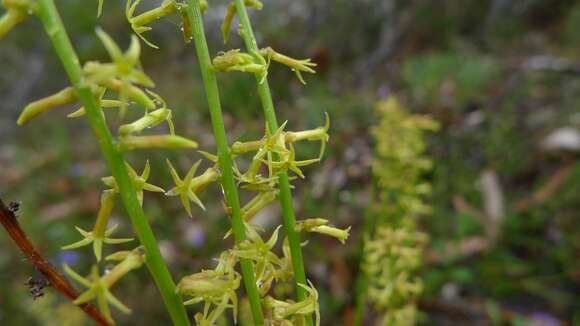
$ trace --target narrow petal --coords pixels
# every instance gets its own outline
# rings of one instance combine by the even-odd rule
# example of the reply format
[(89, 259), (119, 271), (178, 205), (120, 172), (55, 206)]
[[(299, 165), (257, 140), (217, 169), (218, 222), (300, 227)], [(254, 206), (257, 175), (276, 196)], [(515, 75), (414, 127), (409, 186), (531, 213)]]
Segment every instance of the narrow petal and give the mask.
[(70, 250), (75, 249), (88, 245), (93, 242), (93, 239), (91, 238), (87, 238), (83, 239), (74, 243), (67, 245), (61, 247), (62, 250)]
[(104, 243), (109, 244), (118, 244), (125, 243), (135, 240), (132, 238), (106, 238), (105, 240), (104, 238)]
[(80, 295), (72, 302), (77, 305), (85, 303), (93, 299), (97, 296), (97, 293), (95, 289), (93, 288), (91, 288)]
[(105, 289), (104, 295), (108, 302), (113, 306), (122, 312), (122, 313), (129, 314), (131, 313), (131, 309), (129, 308), (113, 295), (110, 291), (106, 290)]
[(96, 33), (99, 38), (103, 44), (110, 56), (114, 62), (117, 62), (123, 59), (123, 53), (111, 37), (105, 32), (101, 28), (97, 28)]
[(92, 283), (85, 278), (81, 276), (77, 273), (71, 268), (66, 264), (63, 264), (63, 269), (66, 274), (67, 274), (76, 281), (86, 287), (91, 287)]

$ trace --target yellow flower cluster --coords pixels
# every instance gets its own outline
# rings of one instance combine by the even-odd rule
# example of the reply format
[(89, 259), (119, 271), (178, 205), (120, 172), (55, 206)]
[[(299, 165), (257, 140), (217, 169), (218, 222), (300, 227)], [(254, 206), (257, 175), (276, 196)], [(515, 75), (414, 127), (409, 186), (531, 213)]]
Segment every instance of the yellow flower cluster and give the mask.
[(378, 204), (373, 208), (376, 219), (376, 228), (373, 234), (368, 234), (365, 243), (362, 268), (367, 278), (367, 297), (377, 311), (383, 314), (382, 325), (414, 325), (416, 320), (416, 302), (422, 291), (422, 283), (416, 272), (421, 266), (423, 249), (427, 241), (427, 235), (416, 230), (416, 217), (430, 213), (431, 208), (425, 201), (425, 197), (431, 192), (430, 184), (423, 180), (423, 174), (431, 168), (432, 163), (424, 154), (427, 146), (424, 137), (424, 132), (437, 130), (438, 124), (426, 116), (414, 115), (402, 108), (396, 98), (392, 96), (386, 101), (380, 102), (375, 109), (380, 123), (370, 131), (376, 140), (373, 174), (377, 181), (376, 189)]

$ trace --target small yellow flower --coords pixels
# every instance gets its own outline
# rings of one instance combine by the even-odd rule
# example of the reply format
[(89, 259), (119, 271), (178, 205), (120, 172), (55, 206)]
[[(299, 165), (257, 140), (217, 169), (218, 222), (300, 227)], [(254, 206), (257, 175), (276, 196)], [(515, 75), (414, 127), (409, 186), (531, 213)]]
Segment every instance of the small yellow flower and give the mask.
[(291, 317), (298, 315), (304, 316), (314, 313), (316, 317), (316, 325), (320, 326), (320, 309), (318, 301), (318, 293), (311, 282), (308, 280), (309, 286), (301, 284), (297, 284), (306, 290), (309, 294), (307, 298), (302, 301), (296, 302), (291, 302), (274, 299), (273, 297), (267, 296), (264, 300), (264, 305), (266, 309), (271, 309), (273, 317), (277, 322), (287, 320)]
[(192, 165), (190, 169), (183, 179), (180, 178), (177, 172), (169, 160), (167, 162), (172, 178), (176, 186), (167, 192), (166, 193), (167, 196), (179, 196), (182, 203), (189, 216), (192, 217), (190, 201), (196, 204), (204, 210), (206, 209), (196, 193), (196, 191), (200, 191), (208, 185), (208, 184), (217, 180), (218, 176), (217, 170), (213, 169), (197, 177), (194, 176), (201, 162), (201, 160)]
[(341, 229), (327, 225), (329, 221), (325, 219), (321, 218), (312, 218), (296, 222), (295, 230), (298, 232), (304, 231), (309, 232), (313, 232), (327, 235), (338, 239), (343, 245), (348, 238), (351, 227), (350, 226), (346, 229)]
[[(164, 189), (149, 183), (147, 181), (150, 175), (150, 167), (149, 160), (147, 160), (145, 166), (141, 175), (138, 175), (131, 165), (126, 162), (127, 169), (140, 204), (142, 207), (143, 201), (143, 194), (144, 190), (155, 192), (165, 192)], [(102, 180), (104, 184), (111, 188), (110, 190), (116, 192), (114, 193), (119, 193), (119, 189), (116, 181), (113, 176), (103, 177)]]
[(93, 243), (93, 250), (97, 261), (100, 261), (102, 256), (102, 248), (103, 244), (117, 244), (124, 243), (134, 240), (130, 238), (112, 238), (110, 237), (117, 227), (117, 225), (113, 225), (111, 228), (107, 229), (107, 226), (111, 212), (114, 207), (115, 196), (115, 192), (108, 190), (103, 192), (101, 199), (101, 204), (93, 230), (89, 232), (77, 227), (75, 227), (80, 234), (85, 238), (72, 244), (61, 247), (64, 250), (69, 250), (79, 248)]
[(97, 266), (93, 266), (91, 270), (90, 280), (78, 274), (67, 265), (63, 264), (63, 269), (69, 276), (82, 285), (89, 289), (81, 294), (73, 303), (79, 305), (94, 299), (97, 299), (97, 305), (102, 314), (107, 318), (109, 322), (114, 323), (109, 307), (109, 304), (126, 314), (131, 313), (131, 309), (125, 305), (110, 292), (110, 288), (124, 276), (132, 270), (136, 269), (142, 266), (145, 260), (145, 256), (141, 247), (139, 247), (127, 255), (123, 260), (107, 273), (103, 276), (99, 275)]
[[(195, 316), (198, 325), (215, 325), (216, 320), (224, 313), (227, 308), (232, 308), (234, 323), (237, 319), (238, 305), (238, 299), (235, 291), (240, 287), (241, 275), (235, 271), (234, 267), (237, 262), (237, 257), (227, 250), (220, 257), (218, 265), (214, 270), (205, 270), (182, 278), (176, 287), (176, 291), (182, 295), (192, 297), (191, 299), (185, 301), (183, 305), (189, 305), (204, 302), (204, 306), (203, 313), (200, 313)], [(213, 310), (210, 309), (215, 306)]]
[(260, 54), (267, 59), (268, 63), (271, 59), (272, 60), (287, 66), (295, 73), (302, 84), (306, 84), (300, 72), (306, 72), (314, 74), (316, 72), (312, 69), (318, 65), (315, 63), (311, 62), (311, 59), (295, 59), (277, 52), (270, 47), (268, 47), (260, 50)]
[(267, 75), (268, 64), (267, 63), (260, 54), (254, 55), (242, 52), (238, 49), (234, 49), (226, 52), (220, 52), (212, 61), (213, 66), (216, 71), (225, 72), (230, 72), (235, 71), (242, 72), (253, 73), (260, 77), (262, 81), (264, 80)]

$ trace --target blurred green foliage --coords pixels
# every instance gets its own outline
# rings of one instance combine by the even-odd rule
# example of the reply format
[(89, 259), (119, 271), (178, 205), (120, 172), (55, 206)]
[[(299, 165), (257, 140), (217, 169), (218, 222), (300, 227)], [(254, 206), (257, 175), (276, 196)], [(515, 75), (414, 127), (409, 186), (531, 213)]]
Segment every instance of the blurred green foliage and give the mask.
[[(419, 228), (431, 236), (422, 274), (426, 290), (418, 305), (424, 312), (423, 324), (460, 324), (504, 318), (501, 323), (516, 325), (544, 319), (574, 324), (580, 322), (580, 226), (578, 222), (580, 175), (576, 149), (545, 150), (540, 144), (555, 130), (564, 127), (577, 128), (580, 103), (579, 55), (580, 3), (568, 0), (482, 1), (352, 1), (342, 0), (334, 2), (283, 1), (266, 3), (263, 10), (255, 13), (260, 42), (290, 55), (305, 53), (320, 65), (317, 75), (307, 79), (308, 88), (302, 88), (286, 69), (273, 67), (269, 75), (280, 120), (291, 120), (289, 129), (307, 129), (321, 124), (324, 112), (329, 112), (332, 122), (330, 146), (321, 167), (304, 170), (312, 186), (297, 185), (297, 216), (332, 216), (334, 225), (353, 225), (352, 236), (344, 249), (332, 241), (312, 239), (305, 255), (308, 275), (318, 284), (324, 325), (349, 324), (353, 304), (352, 291), (357, 269), (357, 242), (361, 240), (363, 216), (368, 200), (372, 140), (367, 131), (377, 122), (372, 109), (377, 100), (396, 93), (407, 108), (432, 115), (443, 127), (429, 139), (429, 154), (434, 159), (433, 171), (427, 178), (433, 186), (433, 216), (420, 222)], [(39, 119), (34, 127), (15, 128), (16, 117), (27, 102), (47, 95), (66, 85), (51, 48), (38, 34), (41, 25), (31, 19), (0, 42), (0, 98), (0, 195), (4, 201), (23, 200), (20, 221), (32, 240), (56, 265), (73, 258), (81, 271), (89, 266), (91, 257), (62, 257), (58, 247), (77, 239), (71, 225), (90, 226), (98, 205), (99, 178), (108, 175), (85, 125), (65, 119), (68, 109)], [(169, 20), (159, 22), (151, 36), (162, 50), (144, 49), (143, 64), (174, 111), (176, 128), (201, 141), (201, 149), (213, 150), (204, 95), (191, 45), (183, 46), (176, 23)], [(147, 194), (146, 210), (175, 275), (200, 270), (226, 245), (219, 236), (228, 228), (219, 189), (211, 189), (200, 198), (208, 205), (208, 217), (187, 218), (177, 202)], [(34, 272), (5, 236), (0, 234), (0, 283), (0, 323), (4, 325), (47, 325), (41, 314), (29, 312), (31, 305), (45, 307), (55, 313), (63, 300), (57, 298), (32, 302), (23, 283)], [(97, 23), (126, 45), (130, 28), (124, 22), (122, 3), (107, 1), (102, 19), (94, 17), (96, 3), (66, 0), (58, 2), (82, 59), (104, 58), (93, 32)], [(230, 141), (256, 138), (263, 131), (253, 79), (243, 75), (219, 78)], [(164, 325), (168, 321), (146, 271), (138, 271), (127, 280), (129, 285), (117, 294), (137, 312), (128, 317), (119, 316), (119, 324)], [(496, 236), (486, 249), (464, 255), (456, 249), (472, 240), (487, 239), (486, 201), (480, 178), (483, 170), (494, 170), (502, 190), (504, 205)], [(130, 158), (142, 163), (147, 156), (152, 161), (152, 183), (164, 186), (170, 185), (169, 175), (161, 172), (167, 157), (184, 170), (199, 158), (194, 151), (181, 156), (164, 152), (148, 152)], [(220, 12), (227, 1), (214, 1), (207, 17), (211, 51), (224, 50), (219, 34)], [(570, 173), (539, 201), (529, 201), (569, 165)], [(115, 213), (124, 233), (131, 232), (120, 204)], [(258, 219), (267, 226), (280, 214), (274, 209)], [(544, 66), (532, 65), (538, 57), (544, 58)], [(471, 210), (456, 204), (461, 197)], [(315, 147), (304, 150), (307, 155), (317, 153)], [(233, 47), (242, 46), (232, 34)]]

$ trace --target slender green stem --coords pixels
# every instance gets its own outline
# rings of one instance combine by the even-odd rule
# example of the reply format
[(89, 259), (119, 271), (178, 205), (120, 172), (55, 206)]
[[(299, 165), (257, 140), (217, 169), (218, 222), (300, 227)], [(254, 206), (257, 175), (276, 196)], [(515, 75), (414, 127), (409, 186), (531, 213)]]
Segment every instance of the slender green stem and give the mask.
[(359, 266), (358, 275), (355, 284), (355, 302), (354, 325), (358, 326), (362, 325), (364, 317), (367, 302), (366, 299), (366, 293), (368, 285), (368, 280), (363, 268), (365, 247), (366, 241), (372, 239), (377, 222), (377, 214), (374, 208), (375, 196), (376, 189), (375, 180), (373, 180), (370, 190), (369, 202), (366, 211), (364, 234), (359, 249)]
[[(279, 196), (282, 209), (283, 221), (284, 228), (289, 244), (292, 258), (292, 262), (296, 285), (296, 293), (299, 301), (306, 299), (307, 294), (304, 288), (297, 285), (300, 284), (307, 285), (302, 253), (300, 235), (295, 229), (295, 215), (293, 205), (292, 195), (288, 176), (286, 172), (280, 172), (278, 176), (280, 192)], [(267, 78), (256, 76), (258, 92), (262, 105), (265, 118), (270, 132), (273, 133), (278, 129), (278, 123)], [(259, 51), (253, 32), (251, 23), (248, 16), (244, 0), (235, 0), (236, 9), (239, 17), (242, 30), (242, 36), (248, 52), (253, 53), (258, 53)], [(313, 324), (311, 316), (305, 319), (309, 326)]]
[[(205, 87), (210, 113), (213, 130), (217, 146), (218, 157), (218, 161), (221, 171), (221, 183), (224, 193), (226, 203), (231, 210), (231, 223), (236, 243), (242, 242), (245, 238), (245, 227), (243, 223), (237, 190), (232, 169), (233, 163), (229, 150), (227, 138), (223, 120), (216, 75), (211, 63), (211, 59), (205, 36), (199, 0), (188, 0), (187, 15), (192, 24), (193, 37)], [(248, 260), (242, 259), (240, 263), (245, 287), (250, 303), (255, 325), (264, 325), (263, 316), (257, 286), (255, 280), (252, 263)]]
[(175, 285), (167, 267), (159, 251), (155, 237), (144, 213), (139, 203), (123, 158), (120, 152), (115, 147), (109, 130), (89, 86), (83, 79), (82, 70), (77, 55), (74, 50), (53, 0), (38, 0), (36, 10), (74, 88), (81, 103), (85, 107), (89, 122), (101, 150), (120, 190), (120, 195), (138, 237), (146, 252), (146, 259), (148, 268), (162, 296), (168, 311), (175, 325), (190, 325), (184, 306), (180, 297), (175, 291)]

